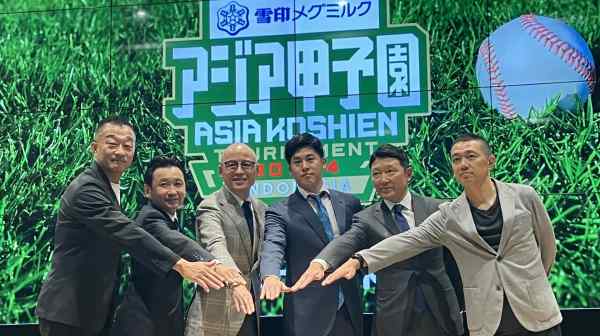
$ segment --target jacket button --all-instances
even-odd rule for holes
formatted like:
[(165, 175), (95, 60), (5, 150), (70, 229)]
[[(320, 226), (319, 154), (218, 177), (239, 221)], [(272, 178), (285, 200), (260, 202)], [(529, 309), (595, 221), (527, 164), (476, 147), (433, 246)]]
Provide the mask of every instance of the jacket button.
[(496, 288), (497, 291), (501, 291), (502, 289), (503, 288), (499, 285), (497, 285)]
[(503, 258), (501, 255), (498, 255), (496, 259), (497, 259), (498, 262), (501, 262)]

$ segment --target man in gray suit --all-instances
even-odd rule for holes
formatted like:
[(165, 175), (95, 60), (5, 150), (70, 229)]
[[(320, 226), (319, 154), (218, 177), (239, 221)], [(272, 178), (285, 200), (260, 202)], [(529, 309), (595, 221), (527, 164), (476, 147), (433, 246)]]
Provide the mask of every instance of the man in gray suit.
[[(455, 291), (446, 272), (443, 253), (443, 249), (439, 247), (425, 252), (408, 260), (393, 265), (377, 272), (377, 306), (373, 334), (378, 336), (407, 335), (428, 336), (463, 335), (463, 326)], [(388, 237), (416, 227), (426, 218), (437, 210), (442, 201), (417, 195), (408, 191), (408, 185), (412, 175), (412, 170), (406, 153), (398, 147), (387, 144), (376, 149), (370, 158), (369, 164), (373, 184), (377, 193), (383, 200), (358, 213), (354, 217), (352, 227), (345, 233), (328, 244), (311, 263), (307, 270), (293, 287), (292, 291), (301, 290), (315, 280), (321, 280), (328, 269), (338, 267), (355, 252), (367, 248)]]
[(324, 280), (322, 285), (327, 285), (341, 278), (352, 278), (360, 267), (366, 267), (370, 271), (376, 271), (432, 248), (443, 245), (449, 249), (456, 260), (462, 276), (469, 332), (471, 336), (510, 335), (526, 336), (533, 335), (555, 336), (560, 335), (561, 313), (547, 278), (556, 255), (555, 238), (549, 217), (539, 197), (533, 188), (520, 184), (504, 183), (490, 177), (490, 171), (495, 163), (495, 157), (490, 151), (488, 143), (480, 136), (469, 134), (456, 139), (451, 149), (452, 168), (455, 178), (464, 188), (464, 193), (453, 201), (440, 206), (440, 210), (431, 216), (417, 228), (389, 238), (366, 250), (360, 251)]
[(207, 293), (199, 292), (193, 301), (188, 314), (186, 336), (257, 336), (259, 332), (259, 320), (255, 312), (259, 312), (258, 294), (260, 289), (258, 270), (258, 253), (263, 239), (265, 211), (266, 207), (263, 202), (250, 196), (250, 189), (255, 183), (257, 172), (257, 159), (253, 150), (245, 144), (236, 143), (227, 147), (222, 154), (218, 169), (224, 183), (222, 188), (202, 201), (198, 207), (196, 220), (197, 236), (202, 245), (219, 260), (224, 264), (237, 270), (246, 279), (246, 285), (231, 286), (224, 291), (214, 291)]

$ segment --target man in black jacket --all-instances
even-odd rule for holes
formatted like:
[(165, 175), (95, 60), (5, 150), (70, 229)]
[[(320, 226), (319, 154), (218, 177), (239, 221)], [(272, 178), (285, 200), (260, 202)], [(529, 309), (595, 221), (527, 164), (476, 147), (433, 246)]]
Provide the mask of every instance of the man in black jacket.
[[(112, 328), (112, 335), (183, 336), (184, 317), (182, 289), (182, 278), (176, 271), (169, 271), (165, 277), (157, 274), (140, 262), (133, 260), (131, 279), (124, 300), (117, 310), (115, 322)], [(183, 167), (180, 161), (175, 158), (161, 157), (152, 158), (144, 176), (144, 193), (149, 202), (141, 210), (136, 219), (136, 223), (156, 238), (161, 243), (183, 258), (193, 260), (211, 260), (215, 258), (200, 246), (197, 242), (181, 233), (176, 211), (182, 206), (186, 195), (186, 187)], [(220, 268), (226, 268), (222, 264), (215, 267)], [(252, 305), (251, 298), (247, 304)]]
[(73, 180), (62, 195), (54, 237), (54, 249), (51, 269), (39, 295), (36, 313), (40, 320), (40, 331), (42, 336), (64, 335), (100, 335), (106, 332), (118, 277), (120, 255), (123, 250), (129, 252), (134, 258), (159, 274), (167, 274), (171, 269), (205, 288), (221, 288), (224, 281), (235, 281), (220, 274), (214, 269), (215, 261), (189, 262), (166, 247), (124, 215), (120, 208), (120, 177), (131, 164), (135, 150), (135, 135), (132, 124), (122, 119), (110, 118), (99, 123), (91, 147), (95, 159), (91, 166)]

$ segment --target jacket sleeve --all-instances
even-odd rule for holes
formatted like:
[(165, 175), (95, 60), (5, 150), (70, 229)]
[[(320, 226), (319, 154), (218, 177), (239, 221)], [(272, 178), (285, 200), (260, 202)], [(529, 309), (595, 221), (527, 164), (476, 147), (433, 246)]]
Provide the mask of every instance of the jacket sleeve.
[(170, 228), (169, 227), (163, 214), (155, 210), (154, 210), (147, 213), (147, 214), (140, 223), (143, 228), (165, 246), (170, 249), (176, 254), (187, 260), (194, 261), (209, 261), (215, 259), (211, 254), (200, 246), (197, 242), (178, 231)]
[(160, 274), (166, 274), (180, 258), (168, 248), (164, 247), (161, 243), (117, 209), (101, 187), (93, 182), (84, 183), (71, 200), (71, 204), (68, 205), (75, 216), (82, 219), (86, 226), (95, 233), (111, 240), (118, 244), (140, 262)]
[(369, 272), (376, 272), (395, 263), (406, 260), (429, 249), (440, 246), (444, 237), (447, 222), (443, 211), (439, 210), (426, 219), (422, 224), (415, 228), (392, 236), (385, 239), (368, 249), (359, 252), (363, 257), (367, 263)]
[(536, 239), (540, 250), (542, 262), (546, 273), (549, 274), (556, 257), (556, 243), (553, 228), (548, 214), (537, 192), (532, 188), (527, 188), (531, 191), (528, 193), (531, 207), (534, 233)]
[(330, 269), (334, 269), (338, 267), (357, 251), (368, 247), (368, 225), (361, 216), (353, 215), (353, 222), (349, 230), (344, 233), (327, 244), (325, 248), (314, 258), (323, 260), (330, 265)]
[(199, 205), (197, 210), (196, 227), (197, 236), (202, 245), (221, 262), (226, 266), (234, 268), (241, 273), (236, 264), (227, 247), (227, 243), (222, 224), (223, 219), (222, 212), (217, 206), (213, 198), (208, 198)]
[(260, 266), (261, 278), (271, 275), (279, 276), (280, 269), (283, 263), (285, 256), (285, 252), (287, 243), (286, 238), (286, 221), (275, 207), (281, 207), (281, 205), (276, 205), (268, 208), (265, 217), (265, 228), (264, 239), (260, 259)]

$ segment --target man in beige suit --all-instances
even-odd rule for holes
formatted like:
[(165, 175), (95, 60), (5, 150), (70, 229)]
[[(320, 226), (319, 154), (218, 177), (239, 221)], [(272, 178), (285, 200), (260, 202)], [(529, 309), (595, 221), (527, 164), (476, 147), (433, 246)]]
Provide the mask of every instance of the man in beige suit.
[(226, 266), (237, 268), (246, 281), (246, 285), (234, 285), (224, 290), (203, 293), (198, 291), (189, 310), (186, 326), (186, 336), (257, 336), (259, 328), (257, 315), (259, 311), (258, 296), (260, 285), (258, 278), (258, 250), (262, 243), (264, 229), (265, 203), (250, 196), (250, 189), (255, 182), (257, 173), (256, 155), (252, 149), (244, 144), (232, 144), (223, 151), (219, 168), (219, 172), (223, 179), (224, 185), (221, 189), (202, 201), (197, 210), (196, 226), (198, 239), (205, 248)]
[(369, 272), (375, 272), (397, 262), (404, 260), (437, 246), (446, 246), (456, 259), (463, 281), (468, 328), (471, 336), (498, 336), (561, 335), (560, 324), (562, 317), (557, 303), (547, 278), (556, 255), (555, 238), (548, 215), (539, 197), (533, 188), (525, 185), (506, 183), (490, 178), (490, 171), (495, 163), (495, 158), (484, 139), (476, 135), (465, 135), (456, 139), (451, 150), (452, 165), (454, 176), (464, 188), (464, 193), (453, 201), (440, 206), (440, 210), (431, 216), (417, 228), (388, 238), (366, 250), (360, 251), (326, 278), (322, 285), (327, 285), (340, 278), (352, 278), (360, 267), (367, 267)]

